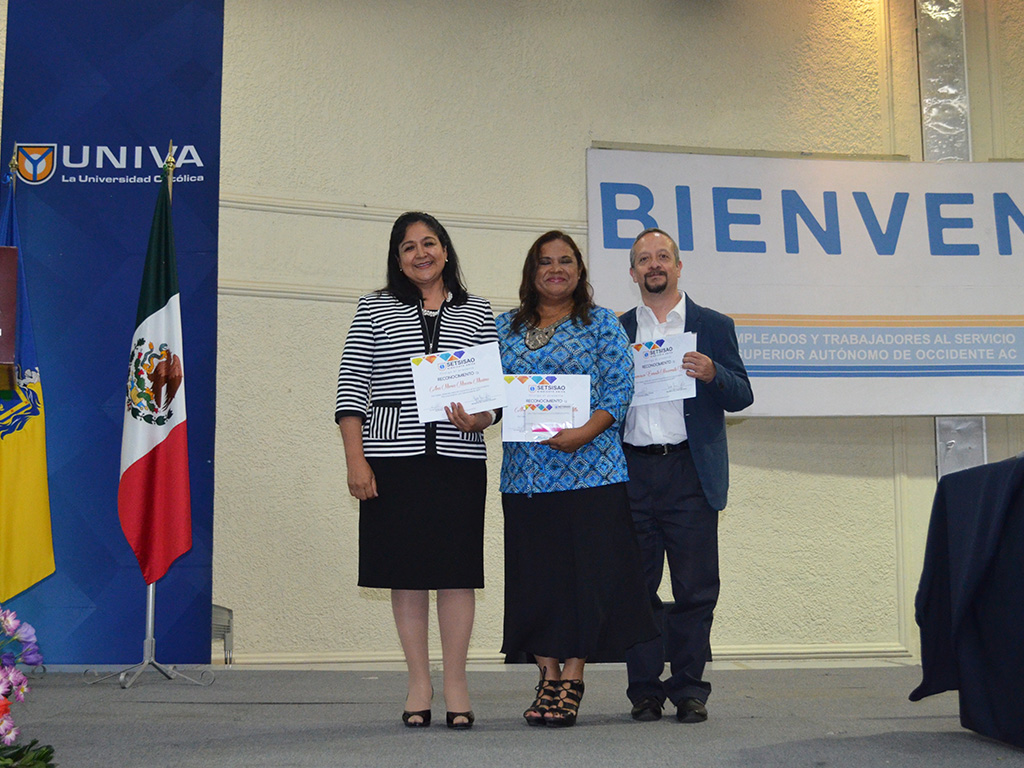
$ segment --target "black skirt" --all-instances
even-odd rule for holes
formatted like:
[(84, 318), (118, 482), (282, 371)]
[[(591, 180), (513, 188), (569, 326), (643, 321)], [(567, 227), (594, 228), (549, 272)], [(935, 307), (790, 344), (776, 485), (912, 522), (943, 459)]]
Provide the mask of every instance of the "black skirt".
[(483, 534), (486, 485), (486, 463), (482, 460), (434, 456), (423, 456), (367, 459), (376, 477), (378, 498), (360, 502), (359, 531), (359, 586), (396, 589), (458, 589), (483, 587)]
[(627, 647), (657, 636), (645, 585), (625, 488), (621, 483), (593, 488), (552, 493), (522, 494), (502, 494), (505, 525), (505, 604), (503, 653), (510, 655), (528, 654), (557, 658), (621, 659)]

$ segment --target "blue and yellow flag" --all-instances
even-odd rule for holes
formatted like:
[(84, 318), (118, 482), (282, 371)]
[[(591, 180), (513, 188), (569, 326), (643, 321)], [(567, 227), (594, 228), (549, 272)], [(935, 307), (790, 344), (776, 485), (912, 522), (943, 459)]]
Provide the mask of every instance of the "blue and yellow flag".
[(0, 602), (6, 601), (55, 571), (52, 541), (47, 472), (43, 399), (27, 293), (14, 200), (14, 183), (9, 174), (5, 174), (6, 200), (0, 220), (0, 244), (18, 248), (16, 337), (15, 351), (16, 379), (14, 390), (0, 392)]

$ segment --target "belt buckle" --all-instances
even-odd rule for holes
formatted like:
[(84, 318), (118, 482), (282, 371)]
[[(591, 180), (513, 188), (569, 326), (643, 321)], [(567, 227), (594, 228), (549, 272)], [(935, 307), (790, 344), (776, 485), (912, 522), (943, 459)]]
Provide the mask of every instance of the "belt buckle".
[(669, 454), (671, 446), (668, 444), (661, 444), (658, 446), (659, 450), (659, 455), (665, 456)]

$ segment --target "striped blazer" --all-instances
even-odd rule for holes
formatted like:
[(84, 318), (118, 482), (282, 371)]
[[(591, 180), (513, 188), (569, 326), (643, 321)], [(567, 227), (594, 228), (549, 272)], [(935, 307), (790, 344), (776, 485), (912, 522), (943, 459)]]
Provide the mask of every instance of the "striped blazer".
[[(426, 454), (427, 426), (419, 422), (409, 357), (430, 352), (452, 350), (498, 341), (491, 305), (484, 299), (472, 295), (462, 304), (444, 303), (441, 307), (436, 349), (429, 350), (420, 305), (405, 305), (386, 292), (376, 292), (361, 297), (344, 346), (338, 380), (335, 422), (347, 415), (362, 418), (363, 451), (366, 457), (394, 457)], [(484, 459), (486, 452), (482, 433), (463, 433), (448, 421), (436, 422), (436, 452), (446, 457)]]

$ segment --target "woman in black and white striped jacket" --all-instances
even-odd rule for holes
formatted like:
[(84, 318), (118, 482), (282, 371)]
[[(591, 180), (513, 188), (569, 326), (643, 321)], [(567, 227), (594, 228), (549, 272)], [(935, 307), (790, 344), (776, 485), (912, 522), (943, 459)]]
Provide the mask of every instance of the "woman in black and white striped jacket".
[(483, 430), (497, 419), (495, 412), (468, 414), (459, 402), (445, 408), (449, 421), (420, 424), (416, 405), (410, 357), (498, 341), (490, 303), (465, 291), (455, 250), (444, 227), (428, 214), (409, 212), (398, 218), (391, 232), (385, 289), (361, 297), (345, 343), (339, 374), (335, 416), (345, 444), (349, 493), (360, 500), (359, 545), (359, 586), (391, 589), (395, 620), (410, 673), (403, 722), (410, 727), (429, 726), (432, 693), (427, 642), (428, 590), (435, 589), (444, 665), (444, 694), (449, 728), (471, 728), (473, 719), (464, 672), (475, 607), (475, 589), (483, 587), (483, 523), (486, 480)]

